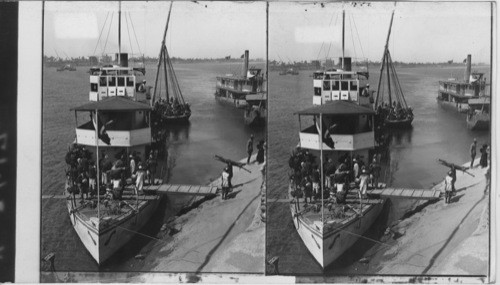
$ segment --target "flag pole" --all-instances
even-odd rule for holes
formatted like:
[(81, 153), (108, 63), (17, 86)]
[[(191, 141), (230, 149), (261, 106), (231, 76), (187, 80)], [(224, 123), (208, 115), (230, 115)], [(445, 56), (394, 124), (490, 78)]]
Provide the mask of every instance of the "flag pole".
[(99, 156), (99, 148), (98, 143), (99, 145), (98, 136), (98, 111), (96, 108), (95, 112), (96, 112), (95, 120), (96, 118), (95, 131), (96, 152), (96, 178), (97, 198), (97, 212), (98, 212), (97, 216), (98, 220), (98, 226), (99, 228), (100, 220), (100, 177)]

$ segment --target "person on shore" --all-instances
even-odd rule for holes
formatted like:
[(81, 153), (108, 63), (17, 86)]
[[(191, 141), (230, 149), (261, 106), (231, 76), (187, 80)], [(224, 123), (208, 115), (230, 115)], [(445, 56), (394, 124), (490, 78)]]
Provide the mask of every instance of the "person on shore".
[(376, 189), (377, 189), (379, 184), (379, 180), (381, 168), (377, 161), (376, 157), (374, 157), (371, 164), (370, 165), (370, 172), (372, 183), (372, 187)]
[(481, 168), (484, 168), (488, 166), (488, 154), (487, 150), (488, 146), (487, 144), (483, 144), (483, 145), (480, 150), (481, 155), (480, 158), (480, 164)]
[(260, 164), (264, 162), (264, 141), (262, 140), (257, 144), (257, 148), (258, 150), (256, 159), (258, 163), (259, 164)]
[(455, 165), (452, 165), (450, 170), (452, 179), (451, 183), (452, 191), (452, 195), (454, 195), (456, 191), (455, 187), (456, 177), (456, 170)]
[(233, 167), (232, 163), (227, 163), (227, 164), (226, 168), (229, 175), (228, 178), (228, 185), (231, 189), (233, 187), (232, 184), (233, 171)]
[(453, 180), (451, 171), (450, 170), (445, 178), (445, 203), (447, 204), (451, 202), (452, 190), (452, 180)]
[(223, 171), (221, 177), (222, 198), (222, 200), (226, 200), (227, 199), (227, 195), (229, 191), (229, 177), (228, 168), (226, 167)]
[(471, 162), (470, 167), (472, 170), (474, 162), (476, 154), (476, 151), (477, 141), (475, 137), (474, 140), (470, 147)]
[(253, 133), (250, 137), (250, 138), (247, 142), (247, 152), (248, 156), (247, 160), (247, 164), (250, 164), (251, 156), (253, 152), (253, 140), (254, 138)]
[(157, 162), (155, 158), (154, 160), (153, 153), (151, 153), (146, 163), (147, 163), (147, 174), (148, 180), (150, 185), (153, 185), (155, 182), (155, 178), (157, 167)]

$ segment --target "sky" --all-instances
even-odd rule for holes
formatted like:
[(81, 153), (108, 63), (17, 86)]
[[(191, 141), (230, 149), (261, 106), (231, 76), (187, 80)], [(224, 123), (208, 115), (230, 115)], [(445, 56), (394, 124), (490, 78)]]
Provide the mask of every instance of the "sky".
[(336, 58), (342, 54), (341, 42), (342, 26), (342, 9), (345, 8), (345, 54), (355, 58), (381, 61), (389, 27), (392, 10), (396, 9), (390, 37), (389, 48), (393, 61), (416, 62), (442, 62), (450, 60), (461, 63), (468, 53), (472, 55), (472, 62), (490, 62), (491, 5), (487, 2), (398, 2), (395, 6), (393, 2), (372, 2), (368, 5), (353, 5), (349, 2), (323, 3), (297, 3), (272, 3), (269, 8), (269, 38), (269, 60), (289, 61), (323, 59), (328, 56)]
[[(350, 2), (269, 2), (269, 59), (283, 62), (335, 58), (341, 55), (341, 34), (342, 8), (346, 11), (345, 39), (346, 55), (354, 58), (381, 61), (392, 11), (396, 10), (389, 45), (393, 61), (416, 62), (442, 62), (450, 60), (460, 62), (470, 53), (474, 62), (490, 62), (490, 47), (491, 7), (489, 2), (397, 2), (366, 2), (355, 6)], [(266, 6), (264, 2), (206, 2), (180, 1), (174, 3), (167, 36), (167, 46), (171, 56), (187, 58), (219, 58), (227, 56), (239, 57), (245, 49), (250, 50), (250, 58), (265, 58), (266, 40)], [(118, 2), (45, 2), (45, 54), (49, 56), (72, 57), (115, 53), (118, 49), (117, 38), (117, 20)], [(158, 56), (170, 2), (124, 2), (122, 4), (122, 48), (129, 53), (139, 54), (139, 50), (147, 56)]]
[[(246, 50), (250, 50), (250, 58), (266, 58), (266, 6), (264, 2), (201, 2), (183, 1), (174, 3), (168, 28), (166, 44), (171, 57), (196, 58), (218, 58), (230, 56), (239, 58)], [(99, 2), (46, 2), (44, 25), (44, 54), (48, 56), (75, 57), (116, 53), (118, 49), (118, 18), (119, 2), (115, 1)], [(139, 54), (139, 50), (147, 56), (157, 57), (159, 53), (170, 4), (164, 1), (134, 2), (122, 1), (122, 49), (129, 53)]]

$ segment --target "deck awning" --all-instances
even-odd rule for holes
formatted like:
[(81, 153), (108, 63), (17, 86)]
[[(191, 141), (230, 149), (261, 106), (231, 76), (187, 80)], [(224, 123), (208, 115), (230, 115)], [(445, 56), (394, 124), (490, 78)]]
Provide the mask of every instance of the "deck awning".
[(104, 111), (150, 111), (151, 109), (150, 105), (143, 103), (138, 102), (127, 98), (121, 97), (111, 97), (99, 101), (95, 101), (70, 109), (77, 111), (91, 111), (95, 110)]
[(313, 107), (296, 112), (295, 114), (304, 115), (317, 115), (321, 114), (328, 115), (372, 115), (376, 113), (372, 109), (362, 106), (356, 104), (352, 102), (339, 100), (329, 101), (322, 105)]

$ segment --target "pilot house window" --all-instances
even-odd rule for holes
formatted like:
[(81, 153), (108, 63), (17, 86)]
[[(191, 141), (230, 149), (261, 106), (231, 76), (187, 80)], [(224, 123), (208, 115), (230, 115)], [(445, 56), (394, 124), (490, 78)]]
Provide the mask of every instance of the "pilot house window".
[(330, 90), (330, 81), (325, 80), (324, 82), (323, 80), (323, 90), (328, 91)]
[(317, 87), (314, 87), (314, 95), (321, 95), (321, 88)]
[(116, 78), (114, 77), (108, 77), (108, 86), (113, 87), (117, 86), (116, 85)]
[(125, 86), (125, 78), (123, 77), (118, 77), (118, 86), (121, 87)]
[(98, 90), (98, 84), (96, 83), (91, 83), (90, 90), (91, 88), (91, 92), (97, 92)]
[(344, 91), (348, 91), (349, 85), (348, 83), (350, 82), (346, 81), (341, 81), (341, 90)]
[(340, 87), (339, 81), (332, 81), (332, 90), (335, 91), (339, 91)]
[(100, 77), (99, 80), (99, 85), (104, 87), (107, 86), (107, 81), (106, 79), (108, 78), (104, 77)]
[(353, 91), (357, 91), (357, 82), (355, 81), (351, 81), (350, 84), (350, 90)]

